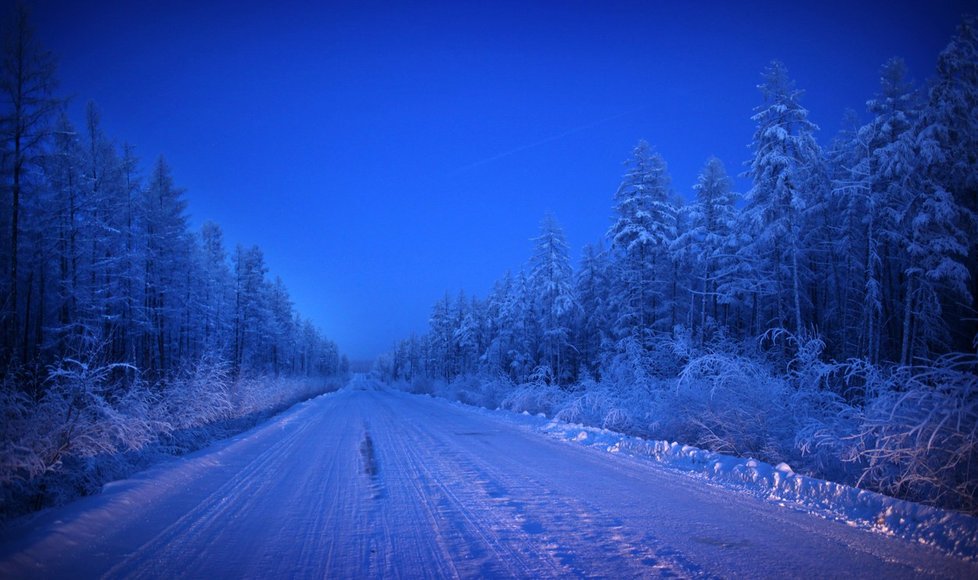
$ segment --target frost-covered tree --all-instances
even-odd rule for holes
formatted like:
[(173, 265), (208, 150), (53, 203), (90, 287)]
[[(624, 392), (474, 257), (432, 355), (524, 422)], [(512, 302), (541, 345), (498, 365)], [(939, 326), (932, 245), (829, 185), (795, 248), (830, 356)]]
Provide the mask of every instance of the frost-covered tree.
[(727, 311), (732, 300), (721, 292), (733, 272), (733, 259), (737, 249), (735, 195), (731, 190), (731, 181), (722, 162), (715, 157), (711, 157), (702, 170), (694, 187), (696, 198), (689, 211), (690, 224), (685, 234), (693, 257), (694, 277), (699, 279), (692, 298), (697, 304), (699, 316), (692, 321), (702, 331), (707, 325), (707, 320), (726, 323)]
[[(855, 111), (850, 109), (846, 112), (842, 128), (830, 146), (827, 155), (831, 183), (830, 212), (837, 217), (830, 225), (832, 264), (835, 270), (835, 282), (833, 304), (837, 318), (836, 332), (833, 336), (836, 349), (849, 357), (857, 353), (870, 358), (869, 352), (879, 352), (870, 343), (869, 336), (879, 336), (878, 331), (871, 332), (879, 318), (882, 307), (879, 278), (880, 260), (878, 248), (872, 249), (864, 232), (875, 231), (865, 225), (875, 221), (865, 209), (872, 204), (869, 159), (870, 149), (867, 136), (860, 129), (861, 121)], [(865, 275), (870, 257), (874, 260), (870, 266), (876, 270), (875, 282), (868, 284)]]
[(577, 310), (576, 337), (575, 342), (581, 366), (593, 376), (598, 374), (601, 355), (610, 340), (610, 312), (609, 289), (611, 278), (609, 255), (599, 244), (589, 244), (584, 247), (575, 280), (575, 292), (579, 306)]
[(540, 334), (539, 353), (539, 363), (548, 366), (558, 382), (565, 382), (573, 378), (574, 366), (568, 363), (572, 358), (570, 341), (573, 317), (577, 306), (573, 292), (573, 273), (570, 263), (568, 246), (562, 229), (553, 215), (548, 213), (541, 222), (539, 234), (534, 240), (535, 249), (531, 262), (530, 278), (534, 296), (534, 313)]
[(806, 249), (803, 245), (804, 213), (809, 204), (805, 189), (811, 180), (813, 163), (818, 159), (819, 149), (813, 135), (818, 127), (808, 120), (808, 111), (798, 103), (802, 93), (788, 76), (786, 67), (780, 61), (773, 61), (764, 71), (762, 84), (758, 86), (764, 100), (752, 117), (757, 125), (751, 147), (754, 153), (748, 173), (754, 184), (747, 194), (745, 212), (750, 220), (754, 236), (753, 242), (746, 250), (756, 261), (753, 272), (758, 281), (757, 289), (763, 301), (773, 303), (775, 309), (762, 322), (766, 326), (789, 328), (801, 333), (805, 328), (802, 291), (808, 275)]
[(680, 196), (673, 196), (671, 202), (674, 228), (667, 249), (667, 268), (664, 273), (665, 277), (666, 294), (662, 314), (667, 320), (669, 329), (674, 333), (684, 325), (687, 329), (691, 327), (695, 300), (693, 297), (694, 287), (696, 283), (692, 274), (693, 264), (696, 257), (690, 244), (691, 238), (687, 235), (692, 227), (692, 209)]
[(5, 364), (24, 354), (18, 346), (26, 347), (25, 330), (22, 326), (20, 291), (23, 273), (20, 267), (22, 260), (21, 234), (25, 226), (24, 200), (38, 195), (40, 183), (31, 177), (38, 172), (53, 113), (60, 107), (61, 101), (54, 96), (56, 64), (54, 56), (40, 44), (31, 25), (26, 5), (18, 3), (3, 29), (3, 52), (0, 58), (0, 145), (4, 185), (11, 197), (3, 202), (5, 219), (1, 225), (6, 236), (2, 256), (5, 275), (0, 284), (0, 362)]
[[(959, 208), (957, 228), (968, 231), (978, 228), (978, 117), (975, 113), (978, 108), (978, 19), (969, 16), (960, 24), (956, 34), (938, 58), (936, 78), (930, 89), (928, 102), (923, 112), (917, 143), (926, 176), (933, 185), (949, 193)], [(978, 333), (978, 236), (969, 236), (966, 262), (970, 276), (969, 293), (972, 299), (962, 307), (954, 306), (952, 316), (959, 321), (958, 346), (969, 346)]]
[(965, 265), (969, 240), (966, 232), (960, 228), (962, 210), (951, 194), (935, 183), (925, 180), (903, 208), (900, 215), (907, 255), (903, 273), (906, 279), (903, 303), (904, 307), (900, 359), (901, 364), (911, 364), (919, 354), (928, 359), (933, 353), (948, 349), (947, 323), (944, 317), (943, 295), (956, 296), (965, 301), (971, 300), (968, 285), (968, 271)]
[(91, 303), (84, 305), (81, 320), (103, 337), (111, 337), (110, 356), (115, 359), (125, 357), (126, 337), (122, 325), (126, 298), (126, 280), (130, 273), (126, 244), (129, 224), (127, 217), (128, 191), (123, 162), (114, 145), (102, 129), (100, 111), (91, 101), (86, 108), (86, 121), (82, 148), (84, 152), (83, 183), (86, 201), (85, 214), (88, 232), (84, 250), (90, 265), (86, 284), (91, 286)]
[(948, 191), (952, 192), (960, 205), (971, 211), (978, 211), (978, 117), (975, 113), (978, 108), (978, 19), (969, 16), (960, 24), (956, 34), (938, 57), (936, 78), (929, 91), (929, 102), (922, 121), (921, 139), (930, 143), (926, 153), (930, 161), (929, 168)]
[(509, 373), (509, 356), (514, 340), (515, 319), (512, 289), (513, 285), (512, 273), (508, 272), (496, 282), (487, 300), (486, 312), (488, 333), (486, 350), (481, 357), (482, 364), (492, 372)]
[(477, 301), (470, 301), (462, 290), (460, 291), (451, 309), (451, 334), (450, 347), (454, 364), (450, 371), (452, 377), (473, 372), (478, 359), (482, 332), (480, 316), (480, 307)]
[(865, 333), (866, 354), (873, 360), (878, 360), (885, 336), (901, 336), (894, 324), (885, 330), (883, 320), (900, 320), (894, 309), (903, 298), (894, 274), (902, 270), (905, 254), (902, 215), (919, 184), (913, 129), (919, 115), (917, 95), (906, 78), (906, 67), (900, 59), (891, 59), (882, 68), (880, 93), (866, 104), (874, 119), (860, 130), (860, 138), (867, 146), (867, 197), (853, 196), (851, 212), (863, 215), (865, 253), (863, 257), (864, 286), (863, 311), (861, 327)]
[(207, 221), (201, 227), (199, 250), (197, 256), (201, 278), (199, 285), (199, 316), (203, 335), (199, 337), (204, 351), (228, 354), (233, 307), (232, 276), (220, 226), (213, 222)]
[(454, 365), (452, 346), (452, 340), (454, 329), (451, 314), (451, 301), (447, 293), (434, 305), (429, 322), (430, 352), (431, 360), (428, 367), (434, 371), (437, 377), (446, 379), (450, 378), (451, 369)]
[(668, 320), (661, 313), (666, 294), (661, 274), (668, 266), (668, 246), (675, 236), (675, 211), (670, 201), (670, 180), (665, 162), (660, 155), (652, 151), (647, 142), (641, 140), (626, 163), (626, 173), (615, 195), (615, 221), (607, 233), (615, 259), (616, 269), (612, 295), (615, 312), (614, 330), (618, 339), (632, 337), (645, 347), (650, 345), (654, 332), (664, 330), (662, 324)]
[[(181, 275), (190, 269), (191, 244), (187, 229), (186, 203), (183, 190), (174, 185), (170, 167), (161, 156), (156, 163), (143, 195), (144, 216), (143, 231), (146, 241), (145, 254), (145, 304), (150, 333), (145, 346), (144, 361), (147, 368), (162, 374), (180, 362), (179, 346), (183, 309), (185, 305), (185, 278)], [(171, 355), (176, 355), (177, 360), (171, 360)]]
[(271, 363), (272, 373), (276, 376), (287, 372), (291, 369), (293, 362), (295, 331), (296, 323), (293, 304), (286, 287), (281, 278), (277, 276), (268, 288), (269, 308), (271, 315), (269, 321), (269, 340), (271, 352)]
[(514, 280), (510, 300), (511, 310), (510, 314), (513, 326), (513, 342), (509, 353), (510, 367), (509, 372), (512, 379), (518, 382), (525, 382), (536, 367), (535, 348), (538, 331), (532, 309), (533, 301), (532, 287), (529, 276), (525, 271), (521, 270)]

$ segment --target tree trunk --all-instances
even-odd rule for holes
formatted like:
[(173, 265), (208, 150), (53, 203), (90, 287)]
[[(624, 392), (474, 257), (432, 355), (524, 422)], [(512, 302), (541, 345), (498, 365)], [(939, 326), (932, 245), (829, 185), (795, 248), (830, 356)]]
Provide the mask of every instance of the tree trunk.
[(901, 349), (900, 364), (905, 366), (909, 364), (911, 347), (910, 342), (910, 336), (912, 317), (913, 285), (914, 276), (908, 276), (907, 280), (903, 322), (902, 341)]

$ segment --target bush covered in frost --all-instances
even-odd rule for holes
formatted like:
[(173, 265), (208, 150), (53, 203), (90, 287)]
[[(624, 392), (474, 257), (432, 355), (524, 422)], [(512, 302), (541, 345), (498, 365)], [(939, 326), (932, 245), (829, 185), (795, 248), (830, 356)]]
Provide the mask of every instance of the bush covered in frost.
[[(484, 407), (536, 414), (642, 437), (679, 442), (727, 454), (762, 459), (773, 464), (786, 462), (799, 472), (918, 501), (978, 513), (978, 359), (975, 353), (949, 355), (929, 364), (904, 367), (883, 367), (858, 359), (841, 362), (826, 360), (821, 338), (775, 330), (752, 343), (740, 344), (726, 340), (696, 347), (682, 332), (648, 350), (626, 339), (604, 365), (599, 380), (583, 371), (579, 382), (561, 387), (546, 379), (546, 373), (533, 373), (529, 381), (518, 385), (507, 378), (465, 374), (447, 382), (418, 377), (404, 388)], [(665, 378), (662, 369), (677, 368), (675, 378)]]
[(184, 453), (204, 446), (215, 439), (252, 426), (262, 418), (312, 396), (340, 388), (344, 379), (255, 377), (232, 380), (226, 362), (205, 357), (180, 377), (153, 384), (143, 381), (136, 369), (128, 365), (99, 363), (97, 351), (87, 361), (65, 358), (46, 370), (46, 379), (34, 395), (16, 387), (23, 382), (9, 376), (0, 387), (0, 520), (98, 491), (105, 482), (127, 475), (162, 455)]

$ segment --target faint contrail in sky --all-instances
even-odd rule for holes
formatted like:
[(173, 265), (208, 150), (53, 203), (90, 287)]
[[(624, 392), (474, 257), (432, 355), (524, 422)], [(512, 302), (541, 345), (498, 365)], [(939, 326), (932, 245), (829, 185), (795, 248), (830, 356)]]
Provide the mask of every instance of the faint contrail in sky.
[(634, 113), (645, 109), (649, 105), (646, 105), (607, 117), (582, 125), (569, 129), (561, 133), (547, 137), (537, 141), (522, 145), (486, 158), (467, 164), (456, 169), (447, 175), (452, 176), (499, 160), (512, 155), (552, 142)]

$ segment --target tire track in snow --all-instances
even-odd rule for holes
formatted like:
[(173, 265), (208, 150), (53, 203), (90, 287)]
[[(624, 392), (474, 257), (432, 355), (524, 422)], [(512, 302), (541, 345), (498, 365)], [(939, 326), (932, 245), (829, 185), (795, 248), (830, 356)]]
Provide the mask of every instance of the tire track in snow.
[[(522, 575), (605, 575), (611, 577), (638, 577), (650, 575), (688, 577), (704, 575), (699, 567), (686, 561), (674, 550), (664, 546), (649, 533), (634, 534), (624, 527), (620, 519), (604, 513), (574, 495), (556, 493), (550, 487), (550, 482), (529, 476), (526, 471), (533, 469), (525, 455), (503, 453), (490, 441), (501, 436), (501, 431), (493, 425), (481, 431), (459, 431), (472, 425), (467, 420), (455, 425), (438, 425), (439, 429), (425, 429), (418, 426), (431, 424), (432, 418), (422, 415), (411, 417), (412, 401), (399, 401), (398, 414), (411, 431), (410, 441), (426, 441), (430, 454), (417, 460), (420, 464), (438, 462), (441, 457), (451, 458), (451, 464), (439, 465), (438, 474), (458, 473), (461, 477), (446, 483), (450, 489), (459, 489), (468, 496), (460, 501), (460, 505), (476, 505), (481, 513), (477, 518), (492, 521), (494, 512), (511, 522), (507, 527), (512, 541), (521, 546), (534, 546), (532, 553), (538, 558), (549, 559), (553, 565), (537, 570), (524, 570)], [(507, 465), (499, 465), (502, 457)]]
[[(274, 442), (245, 464), (214, 491), (108, 572), (106, 577), (158, 577), (161, 570), (179, 563), (187, 572), (203, 570), (213, 566), (216, 570), (234, 568), (235, 562), (214, 559), (215, 555), (210, 546), (216, 543), (235, 543), (242, 552), (257, 554), (262, 551), (263, 528), (276, 525), (274, 520), (248, 518), (250, 514), (262, 512), (260, 504), (277, 491), (281, 491), (281, 479), (267, 477), (273, 473), (295, 473), (295, 466), (288, 465), (288, 459), (296, 456), (317, 426), (322, 415), (316, 415), (305, 421), (283, 421), (280, 428), (289, 432)], [(304, 500), (317, 495), (305, 493), (293, 493)], [(312, 478), (292, 477), (292, 481), (299, 483), (307, 482)]]
[[(377, 418), (384, 423), (384, 440), (379, 449), (387, 477), (398, 479), (385, 482), (391, 493), (390, 509), (401, 519), (425, 522), (420, 527), (430, 533), (418, 535), (419, 544), (411, 551), (416, 555), (404, 568), (409, 568), (413, 565), (424, 566), (426, 562), (438, 562), (437, 575), (444, 577), (468, 577), (477, 572), (513, 575), (517, 571), (512, 566), (511, 560), (520, 556), (504, 549), (483, 532), (479, 523), (474, 521), (464, 507), (448, 505), (445, 486), (439, 480), (442, 470), (421, 460), (418, 451), (425, 443), (406, 431), (411, 422), (385, 406), (378, 406)], [(494, 562), (497, 567), (479, 568), (476, 563)]]

